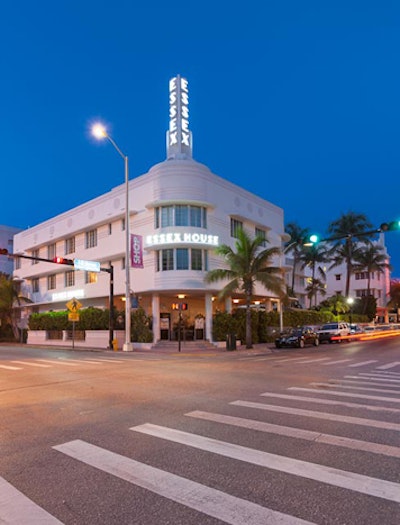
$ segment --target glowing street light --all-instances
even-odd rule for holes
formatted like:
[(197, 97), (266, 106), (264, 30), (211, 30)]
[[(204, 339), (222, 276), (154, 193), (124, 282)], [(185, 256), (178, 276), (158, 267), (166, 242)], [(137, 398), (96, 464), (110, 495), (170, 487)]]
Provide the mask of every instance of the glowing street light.
[[(105, 126), (100, 123), (96, 123), (91, 127), (92, 135), (99, 140), (106, 139), (110, 142), (119, 154), (124, 159), (125, 177), (125, 239), (126, 243), (125, 248), (125, 271), (126, 275), (125, 304), (125, 342), (123, 346), (124, 351), (133, 351), (133, 346), (131, 342), (131, 312), (130, 289), (130, 232), (129, 223), (130, 219), (129, 208), (129, 177), (128, 158), (120, 149), (113, 139), (107, 132)], [(109, 308), (113, 308), (111, 304)]]

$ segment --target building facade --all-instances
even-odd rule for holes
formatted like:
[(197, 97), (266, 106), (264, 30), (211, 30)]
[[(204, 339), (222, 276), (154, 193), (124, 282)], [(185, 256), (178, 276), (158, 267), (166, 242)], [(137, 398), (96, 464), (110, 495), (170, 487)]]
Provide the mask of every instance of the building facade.
[[(131, 291), (135, 306), (140, 305), (153, 319), (154, 342), (164, 339), (174, 339), (178, 313), (172, 306), (179, 301), (187, 305), (184, 315), (186, 326), (197, 328), (195, 335), (212, 340), (212, 315), (218, 309), (230, 311), (233, 301), (238, 305), (245, 300), (238, 295), (220, 303), (216, 297), (225, 283), (205, 284), (205, 277), (208, 271), (221, 266), (222, 262), (215, 254), (215, 248), (222, 244), (234, 245), (238, 229), (243, 227), (252, 235), (264, 235), (270, 246), (280, 247), (285, 239), (283, 209), (212, 173), (209, 168), (192, 158), (192, 137), (189, 128), (188, 85), (186, 80), (178, 76), (169, 82), (169, 129), (167, 133), (167, 159), (152, 167), (148, 172), (129, 181), (128, 195), (130, 216), (129, 227), (131, 234), (131, 261), (125, 261), (125, 213), (126, 185), (119, 185), (107, 193), (18, 234), (14, 237), (14, 253), (51, 260), (58, 256), (72, 260), (95, 261), (104, 269), (114, 266), (114, 305), (119, 310), (124, 310), (125, 292), (125, 265), (129, 264)], [(67, 302), (72, 298), (78, 299), (83, 306), (109, 307), (110, 290), (109, 275), (106, 271), (84, 271), (68, 266), (16, 257), (14, 276), (23, 281), (23, 292), (32, 300), (31, 311), (65, 310)], [(257, 286), (255, 301), (264, 304), (267, 310), (279, 308), (279, 299), (266, 289)], [(281, 264), (278, 258), (274, 265)]]
[[(13, 253), (13, 238), (15, 234), (22, 230), (19, 228), (2, 225), (0, 225), (0, 248), (6, 250), (10, 253)], [(4, 255), (0, 257), (0, 272), (8, 275), (12, 275), (13, 271), (13, 261), (12, 257), (8, 257)]]
[[(350, 285), (349, 298), (356, 300), (368, 295), (375, 297), (380, 316), (385, 316), (386, 306), (390, 298), (390, 258), (385, 243), (385, 234), (380, 232), (378, 240), (373, 242), (382, 249), (382, 253), (386, 258), (387, 267), (385, 267), (383, 272), (373, 271), (369, 276), (367, 271), (357, 271), (352, 274), (350, 278)], [(326, 275), (325, 289), (326, 295), (319, 294), (313, 299), (313, 303), (319, 304), (323, 300), (334, 295), (341, 295), (345, 297), (347, 268), (345, 263), (340, 264), (334, 268), (330, 269), (330, 262), (319, 264)], [(306, 288), (311, 278), (311, 273), (308, 267), (302, 268), (298, 264), (294, 281), (295, 295), (303, 308), (309, 308), (309, 300), (307, 296)], [(286, 256), (285, 260), (286, 278), (286, 284), (291, 287), (293, 267), (293, 258)], [(368, 279), (370, 288), (368, 292)]]

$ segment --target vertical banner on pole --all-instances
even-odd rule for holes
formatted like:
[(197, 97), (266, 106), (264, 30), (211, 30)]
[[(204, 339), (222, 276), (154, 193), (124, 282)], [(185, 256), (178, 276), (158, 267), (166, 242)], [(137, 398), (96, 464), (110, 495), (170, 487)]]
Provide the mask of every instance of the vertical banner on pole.
[(131, 257), (131, 267), (136, 268), (143, 268), (143, 239), (141, 235), (131, 234), (131, 247), (130, 251)]

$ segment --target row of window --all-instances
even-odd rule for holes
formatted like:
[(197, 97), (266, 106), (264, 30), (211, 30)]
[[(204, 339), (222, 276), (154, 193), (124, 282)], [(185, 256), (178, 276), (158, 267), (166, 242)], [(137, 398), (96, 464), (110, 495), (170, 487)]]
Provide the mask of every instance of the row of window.
[(207, 228), (207, 209), (203, 207), (190, 205), (168, 205), (166, 206), (162, 206), (155, 208), (155, 229), (166, 227), (175, 226), (188, 226), (197, 227), (205, 229)]
[[(238, 232), (243, 229), (244, 225), (242, 221), (232, 218), (231, 217), (230, 224), (230, 233), (231, 237), (237, 238), (238, 236)], [(262, 246), (266, 246), (267, 242), (267, 238), (266, 231), (262, 229), (255, 227), (255, 236), (263, 239)]]
[(161, 271), (180, 270), (189, 270), (208, 271), (208, 251), (199, 249), (178, 248), (174, 249), (166, 249), (155, 251), (156, 264), (155, 264), (157, 272)]
[[(355, 279), (356, 280), (361, 280), (368, 279), (369, 277), (369, 273), (368, 271), (364, 271), (362, 272), (358, 272), (354, 273)], [(335, 274), (336, 281), (337, 280), (341, 280), (341, 275), (343, 274)], [(371, 279), (375, 279), (375, 272), (370, 272), (370, 277)], [(377, 280), (380, 281), (381, 273), (382, 272), (377, 272)]]
[[(75, 286), (75, 271), (71, 270), (64, 273), (64, 287), (68, 287)], [(95, 272), (85, 272), (85, 283), (89, 284), (97, 282), (98, 278), (98, 274)], [(47, 276), (47, 290), (56, 290), (56, 274), (52, 274)], [(39, 278), (34, 278), (31, 280), (32, 292), (37, 293), (40, 291)]]

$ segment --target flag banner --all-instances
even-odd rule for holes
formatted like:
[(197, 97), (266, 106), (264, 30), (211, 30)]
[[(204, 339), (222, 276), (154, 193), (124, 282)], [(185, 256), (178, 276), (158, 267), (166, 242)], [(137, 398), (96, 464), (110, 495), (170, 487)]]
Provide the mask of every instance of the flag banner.
[(131, 251), (130, 249), (131, 257), (131, 267), (136, 268), (143, 268), (143, 239), (141, 235), (131, 234)]

